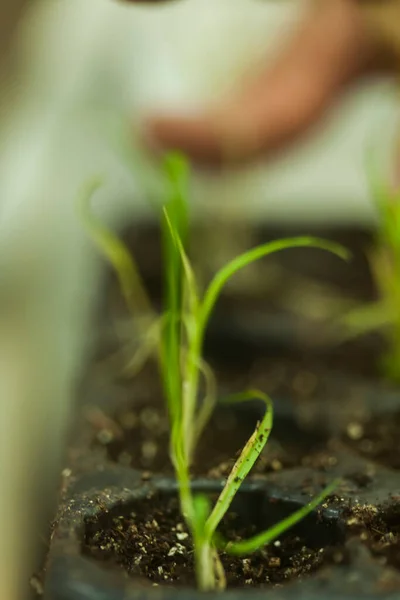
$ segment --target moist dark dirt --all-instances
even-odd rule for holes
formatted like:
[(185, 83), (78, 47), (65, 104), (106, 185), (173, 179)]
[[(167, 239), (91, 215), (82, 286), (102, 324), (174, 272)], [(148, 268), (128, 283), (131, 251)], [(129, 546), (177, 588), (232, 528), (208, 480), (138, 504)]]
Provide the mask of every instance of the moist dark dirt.
[[(87, 417), (96, 429), (92, 445), (103, 447), (109, 459), (123, 465), (156, 473), (172, 474), (172, 466), (168, 457), (169, 423), (161, 392), (154, 383), (154, 378), (149, 375), (155, 392), (142, 398), (135, 393), (135, 386), (127, 392), (128, 401), (110, 418), (101, 419), (98, 412), (88, 412)], [(193, 467), (193, 474), (219, 477), (226, 475), (232, 467), (235, 459), (252, 433), (261, 414), (262, 406), (254, 403), (235, 411), (230, 407), (216, 409), (200, 440)], [(295, 423), (281, 421), (277, 416), (271, 436), (255, 467), (255, 472), (264, 473), (299, 466), (311, 466), (315, 457), (315, 465), (319, 467), (324, 463), (324, 451), (327, 465), (332, 463), (330, 451), (326, 449), (326, 441), (321, 435), (308, 431), (303, 431)], [(311, 372), (297, 369), (291, 373), (291, 380), (287, 368), (282, 370), (278, 364), (270, 371), (276, 375), (264, 377), (269, 383), (269, 387), (284, 391), (295, 388), (299, 399), (318, 393), (319, 383)], [(220, 369), (222, 394), (249, 388), (251, 375), (238, 371), (232, 376)], [(255, 386), (265, 390), (265, 386), (259, 386), (260, 377), (255, 376)]]
[[(324, 470), (336, 464), (335, 450), (338, 441), (358, 454), (387, 467), (400, 469), (400, 439), (398, 435), (400, 424), (400, 414), (389, 414), (368, 419), (347, 420), (346, 412), (353, 413), (352, 402), (357, 403), (368, 390), (334, 376), (328, 378), (322, 369), (317, 369), (288, 361), (272, 361), (259, 359), (249, 370), (234, 369), (221, 366), (216, 369), (222, 395), (250, 388), (258, 388), (268, 393), (274, 401), (275, 410), (274, 429), (252, 473), (265, 473), (303, 466)], [(88, 411), (87, 416), (93, 428), (92, 445), (103, 448), (106, 458), (122, 465), (155, 473), (173, 474), (173, 470), (168, 455), (169, 423), (156, 374), (150, 370), (135, 382), (125, 388), (125, 401), (108, 417), (102, 418), (98, 411)], [(254, 429), (261, 414), (259, 405), (255, 403), (241, 409), (217, 408), (200, 441), (193, 466), (193, 474), (220, 477), (228, 474), (236, 458)], [(285, 401), (290, 412), (289, 416), (280, 408)], [(336, 435), (329, 431), (335, 419)], [(333, 407), (334, 414), (327, 413), (329, 407)], [(323, 430), (328, 421), (329, 427)]]
[[(156, 473), (172, 474), (172, 467), (168, 454), (168, 421), (162, 407), (145, 405), (126, 411), (116, 418), (122, 437), (110, 440), (111, 429), (98, 431), (96, 444), (105, 444), (108, 457), (116, 462)], [(218, 410), (202, 436), (193, 466), (193, 474), (204, 475), (218, 478), (227, 474), (232, 467), (235, 459), (254, 430), (257, 420), (257, 415), (239, 415)], [(318, 442), (312, 439), (304, 439), (303, 444), (294, 442), (283, 445), (275, 434), (267, 445), (256, 466), (257, 472), (270, 472), (301, 465), (311, 450), (318, 447)]]
[(379, 562), (383, 566), (391, 566), (400, 570), (400, 498), (392, 498), (393, 502), (388, 508), (380, 509), (373, 505), (364, 505), (353, 507), (347, 511), (346, 518), (346, 522), (350, 535), (357, 537), (366, 545), (372, 554)]
[[(98, 523), (88, 523), (84, 551), (93, 557), (123, 567), (128, 574), (143, 583), (146, 581), (156, 585), (195, 586), (192, 541), (179, 513), (177, 498), (166, 499), (155, 496), (138, 505), (130, 515), (113, 518), (107, 525)], [(222, 553), (221, 558), (229, 587), (262, 586), (284, 583), (307, 576), (323, 565), (338, 559), (344, 560), (344, 554), (333, 548), (309, 547), (303, 538), (289, 536), (282, 540), (279, 540), (247, 558), (238, 558)], [(221, 526), (221, 532), (228, 540), (237, 541), (247, 538), (256, 533), (254, 527), (245, 527), (238, 525), (236, 515), (229, 514)]]
[[(112, 568), (121, 567), (140, 585), (194, 586), (193, 555), (191, 541), (179, 512), (176, 499), (161, 500), (156, 496), (135, 507), (135, 512), (88, 525), (84, 551)], [(389, 467), (398, 468), (400, 417), (396, 416), (349, 423), (341, 436), (336, 437), (303, 430), (295, 424), (287, 422), (278, 415), (271, 438), (252, 471), (256, 476), (295, 467), (310, 467), (318, 471), (326, 472), (337, 463), (337, 447), (344, 446), (367, 458)], [(92, 444), (103, 447), (107, 459), (144, 470), (144, 479), (154, 473), (173, 474), (168, 455), (168, 421), (160, 395), (155, 394), (152, 401), (133, 398), (113, 416), (112, 425), (98, 431)], [(332, 564), (348, 564), (351, 559), (345, 546), (314, 546), (306, 539), (289, 535), (251, 556), (244, 558), (221, 557), (229, 587), (264, 586), (279, 585), (307, 577), (322, 567)], [(202, 439), (193, 469), (195, 474), (218, 478), (227, 476), (239, 452), (253, 430), (258, 417), (257, 409), (253, 407), (240, 413), (229, 410), (217, 410)], [(346, 510), (347, 537), (361, 540), (381, 566), (400, 568), (400, 505), (394, 497), (394, 504), (384, 510), (372, 505), (357, 505)], [(284, 367), (276, 367), (275, 378), (267, 376), (272, 388), (280, 392), (287, 391), (295, 404), (300, 404), (320, 395), (326, 383), (310, 370), (289, 368), (287, 362)], [(228, 539), (243, 539), (255, 534), (254, 528), (238, 526), (233, 515), (224, 521), (223, 532)], [(369, 473), (356, 471), (347, 475), (361, 488), (368, 487), (372, 481)], [(236, 372), (236, 384), (245, 384), (247, 375)], [(222, 367), (219, 372), (224, 381), (226, 373)]]
[[(87, 523), (83, 552), (103, 562), (105, 566), (122, 568), (141, 585), (195, 586), (192, 541), (180, 514), (177, 499), (173, 497), (168, 499), (155, 495), (136, 507), (130, 513), (113, 517), (106, 516)], [(345, 544), (326, 546), (313, 544), (306, 539), (289, 533), (263, 549), (245, 558), (236, 558), (221, 552), (221, 560), (225, 571), (228, 587), (263, 587), (283, 584), (302, 579), (329, 565), (346, 565), (350, 563), (350, 556)], [(357, 539), (367, 548), (382, 567), (400, 568), (400, 502), (385, 509), (379, 509), (373, 505), (359, 505), (345, 510), (346, 540)], [(257, 533), (255, 527), (241, 525), (236, 515), (230, 512), (221, 525), (221, 532), (228, 540), (239, 541)]]
[(350, 425), (344, 437), (345, 441), (354, 449), (363, 456), (370, 460), (397, 470), (400, 469), (400, 412), (380, 417), (376, 416), (365, 423), (355, 423)]
[[(275, 426), (270, 439), (252, 471), (256, 476), (295, 467), (310, 467), (315, 470), (325, 472), (337, 464), (337, 447), (346, 447), (376, 463), (398, 469), (400, 415), (350, 422), (338, 436), (304, 429), (297, 423), (281, 415), (277, 406), (280, 397), (290, 397), (294, 407), (319, 400), (339, 393), (324, 376), (323, 371), (288, 361), (264, 361), (260, 359), (250, 370), (230, 369), (220, 364), (218, 373), (223, 393), (248, 387), (251, 379), (277, 399)], [(101, 520), (88, 525), (84, 551), (112, 568), (122, 568), (140, 585), (194, 586), (193, 555), (191, 540), (179, 512), (176, 499), (162, 500), (155, 496), (135, 508), (135, 512)], [(168, 421), (161, 395), (153, 376), (143, 373), (149, 384), (143, 382), (138, 389), (146, 389), (145, 398), (127, 386), (127, 399), (94, 433), (92, 445), (103, 448), (105, 459), (142, 470), (146, 479), (153, 473), (173, 474), (168, 455)], [(348, 564), (351, 559), (345, 546), (314, 546), (306, 539), (288, 535), (248, 558), (233, 558), (227, 555), (221, 556), (229, 587), (265, 586), (279, 585), (307, 577), (327, 565)], [(259, 416), (257, 405), (251, 405), (241, 412), (217, 409), (202, 438), (193, 468), (194, 474), (220, 478), (228, 475), (238, 454), (252, 432)], [(346, 516), (347, 538), (359, 538), (380, 565), (400, 569), (400, 509), (394, 498), (394, 505), (383, 510), (371, 504), (347, 508)], [(254, 528), (238, 526), (233, 514), (224, 521), (224, 533), (228, 539), (244, 539), (255, 533)], [(369, 486), (371, 479), (369, 473), (358, 471), (347, 475), (361, 488)], [(347, 388), (343, 401), (357, 395)]]

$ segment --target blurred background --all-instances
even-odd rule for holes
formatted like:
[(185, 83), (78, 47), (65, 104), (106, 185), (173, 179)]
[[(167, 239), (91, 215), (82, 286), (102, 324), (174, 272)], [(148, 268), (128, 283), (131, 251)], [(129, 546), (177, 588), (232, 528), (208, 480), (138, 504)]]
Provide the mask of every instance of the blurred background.
[[(155, 7), (129, 6), (110, 0), (13, 0), (2, 4), (0, 28), (2, 71), (0, 98), (0, 412), (2, 493), (0, 497), (0, 592), (9, 600), (27, 597), (31, 574), (40, 560), (40, 546), (44, 546), (62, 462), (65, 434), (71, 408), (76, 400), (76, 386), (85, 367), (91, 342), (92, 317), (100, 302), (105, 270), (86, 238), (76, 216), (74, 204), (83, 184), (99, 174), (105, 182), (96, 199), (96, 211), (112, 226), (124, 231), (127, 225), (145, 232), (154, 218), (148, 200), (157, 190), (157, 178), (139, 141), (142, 116), (154, 110), (195, 110), (232, 89), (240, 78), (263, 60), (272, 60), (304, 9), (304, 4), (246, 0), (187, 0)], [(368, 229), (374, 226), (375, 215), (365, 177), (365, 146), (373, 140), (384, 151), (392, 146), (393, 125), (398, 118), (398, 100), (393, 82), (380, 78), (351, 91), (313, 134), (277, 160), (264, 161), (229, 173), (194, 172), (193, 211), (197, 218), (224, 228), (230, 253), (229, 231), (241, 230), (241, 237), (235, 233), (236, 250), (244, 248), (258, 228), (349, 228)], [(218, 239), (211, 248), (216, 256), (220, 250)]]

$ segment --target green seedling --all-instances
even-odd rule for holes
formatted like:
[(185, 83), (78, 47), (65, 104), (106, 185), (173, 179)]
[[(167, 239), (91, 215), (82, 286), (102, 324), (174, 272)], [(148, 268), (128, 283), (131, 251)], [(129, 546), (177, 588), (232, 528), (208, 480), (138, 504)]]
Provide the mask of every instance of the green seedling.
[(348, 339), (373, 331), (380, 331), (385, 335), (387, 349), (382, 361), (382, 365), (384, 373), (388, 379), (400, 381), (400, 190), (396, 191), (387, 183), (378, 168), (377, 163), (372, 153), (368, 153), (367, 172), (372, 193), (378, 213), (379, 221), (379, 226), (376, 233), (373, 247), (369, 253), (369, 262), (379, 295), (378, 300), (356, 308), (348, 312), (341, 320), (345, 328), (344, 337)]
[[(188, 254), (189, 231), (188, 200), (189, 169), (186, 160), (181, 155), (169, 154), (165, 161), (166, 198), (160, 210), (163, 242), (165, 290), (164, 308), (160, 317), (154, 316), (149, 321), (153, 327), (153, 353), (158, 363), (170, 420), (170, 455), (178, 482), (181, 511), (190, 531), (193, 541), (196, 575), (199, 588), (204, 591), (225, 588), (225, 576), (219, 556), (220, 551), (238, 555), (248, 555), (274, 540), (304, 517), (332, 492), (337, 482), (333, 483), (308, 505), (268, 530), (240, 543), (226, 541), (221, 538), (218, 528), (236, 495), (267, 442), (273, 425), (273, 407), (270, 398), (259, 390), (252, 390), (226, 398), (224, 402), (243, 402), (257, 398), (265, 404), (264, 415), (242, 450), (213, 508), (207, 497), (193, 493), (191, 485), (191, 466), (199, 440), (208, 423), (217, 401), (217, 387), (213, 372), (202, 356), (204, 338), (209, 320), (216, 303), (225, 285), (236, 273), (250, 264), (275, 252), (290, 248), (303, 247), (317, 248), (331, 252), (344, 259), (348, 258), (348, 253), (342, 246), (328, 241), (311, 237), (297, 237), (278, 240), (258, 246), (238, 256), (218, 271), (204, 291), (200, 291)], [(83, 198), (83, 222), (96, 245), (116, 270), (128, 306), (134, 311), (145, 309), (148, 314), (154, 315), (154, 310), (148, 310), (147, 295), (145, 304), (143, 289), (133, 258), (114, 234), (103, 227), (93, 216), (90, 209), (90, 195)], [(137, 302), (134, 290), (138, 290)]]

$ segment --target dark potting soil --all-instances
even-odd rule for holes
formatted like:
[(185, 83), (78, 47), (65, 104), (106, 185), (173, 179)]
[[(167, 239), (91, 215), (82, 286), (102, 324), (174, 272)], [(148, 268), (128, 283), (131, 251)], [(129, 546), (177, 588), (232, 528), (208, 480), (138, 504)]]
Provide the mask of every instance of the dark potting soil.
[(368, 459), (379, 464), (398, 470), (400, 467), (400, 411), (393, 414), (382, 416), (376, 416), (365, 423), (355, 423), (349, 424), (344, 439), (349, 446)]
[[(132, 391), (132, 400), (116, 411), (112, 419), (102, 419), (98, 411), (87, 411), (87, 417), (95, 429), (93, 444), (104, 448), (109, 459), (122, 465), (157, 473), (173, 474), (168, 452), (169, 434), (169, 423), (161, 392), (153, 385), (155, 393), (143, 398), (135, 395), (134, 385)], [(212, 417), (200, 440), (193, 467), (193, 474), (204, 475), (218, 478), (228, 474), (245, 443), (252, 433), (261, 414), (259, 404), (233, 411), (231, 407), (217, 408)], [(326, 440), (319, 435), (309, 431), (303, 431), (293, 423), (280, 423), (278, 418), (270, 438), (253, 472), (264, 473), (313, 463), (313, 453), (319, 467), (325, 461), (320, 452), (326, 451)], [(311, 375), (306, 372), (294, 379), (299, 389), (299, 396), (312, 387)], [(237, 386), (233, 387), (229, 386), (230, 391), (247, 389), (246, 376), (236, 374)], [(327, 465), (331, 460), (329, 451), (325, 452)]]
[[(147, 498), (145, 502), (136, 504), (133, 511), (115, 516), (105, 516), (87, 523), (83, 550), (84, 554), (100, 561), (109, 568), (122, 568), (139, 586), (164, 585), (195, 587), (193, 551), (190, 536), (180, 514), (177, 497), (164, 498), (156, 494)], [(322, 568), (331, 565), (350, 565), (351, 557), (346, 543), (322, 544), (303, 536), (294, 535), (289, 532), (261, 550), (244, 558), (232, 557), (225, 553), (220, 554), (226, 577), (228, 587), (258, 587), (277, 586), (306, 578)], [(384, 510), (373, 505), (363, 504), (344, 510), (345, 539), (361, 542), (382, 568), (400, 568), (400, 504), (395, 504)], [(241, 523), (236, 514), (228, 513), (221, 525), (220, 530), (227, 540), (239, 541), (257, 533), (256, 527)]]
[[(172, 474), (172, 467), (168, 454), (169, 435), (167, 430), (168, 420), (162, 409), (146, 406), (122, 414), (117, 422), (128, 424), (129, 429), (121, 429), (122, 437), (109, 441), (110, 432), (100, 431), (97, 436), (98, 443), (105, 443), (108, 457), (119, 464), (143, 469), (152, 473)], [(245, 443), (254, 430), (256, 420), (244, 415), (242, 421), (236, 416), (223, 411), (217, 413), (210, 423), (199, 444), (192, 470), (194, 475), (204, 475), (218, 478), (228, 474)], [(255, 468), (255, 472), (268, 472), (298, 466), (307, 461), (307, 457), (313, 448), (318, 449), (317, 441), (310, 438), (282, 445), (280, 441), (273, 435)]]
[(385, 509), (380, 509), (373, 505), (366, 505), (357, 507), (353, 507), (347, 511), (346, 518), (349, 534), (360, 539), (368, 548), (372, 555), (376, 558), (380, 565), (394, 567), (400, 570), (400, 506), (399, 502), (400, 498), (393, 498), (393, 504)]
[[(96, 559), (123, 567), (128, 574), (143, 584), (185, 586), (195, 587), (193, 550), (192, 541), (179, 511), (179, 504), (177, 498), (161, 498), (156, 495), (135, 507), (135, 511), (126, 516), (121, 515), (104, 521), (87, 524), (84, 552)], [(288, 536), (245, 558), (233, 557), (221, 552), (221, 560), (229, 587), (264, 586), (283, 583), (309, 575), (323, 565), (333, 561), (345, 561), (345, 555), (337, 549), (308, 546), (303, 538), (292, 536)], [(235, 541), (245, 539), (256, 533), (255, 527), (238, 524), (236, 514), (229, 513), (220, 527), (220, 531), (228, 540)]]
[[(270, 438), (253, 470), (259, 474), (297, 467), (312, 467), (322, 471), (336, 465), (336, 448), (344, 446), (358, 454), (388, 468), (400, 469), (400, 439), (398, 435), (400, 424), (400, 414), (386, 413), (379, 416), (365, 407), (365, 396), (369, 391), (368, 386), (344, 379), (333, 373), (289, 362), (261, 360), (248, 370), (220, 367), (217, 371), (221, 394), (252, 388), (258, 388), (269, 394), (274, 401), (274, 426)], [(125, 399), (110, 417), (103, 418), (98, 409), (86, 411), (92, 430), (92, 445), (103, 449), (106, 458), (121, 465), (156, 473), (172, 474), (173, 470), (168, 456), (169, 422), (156, 375), (150, 371), (125, 389)], [(193, 466), (193, 474), (222, 478), (228, 474), (242, 448), (251, 434), (261, 414), (259, 405), (253, 404), (240, 410), (218, 407), (202, 436)]]
[[(252, 471), (254, 478), (298, 468), (310, 468), (316, 472), (326, 473), (336, 466), (344, 449), (371, 461), (346, 474), (360, 489), (368, 488), (379, 465), (396, 469), (400, 467), (398, 459), (400, 416), (391, 414), (368, 417), (368, 411), (332, 429), (318, 429), (317, 420), (309, 427), (302, 427), (301, 423), (307, 422), (309, 407), (319, 407), (319, 418), (329, 422), (358, 402), (365, 391), (363, 387), (345, 386), (338, 377), (326, 378), (323, 370), (312, 369), (310, 365), (276, 361), (267, 366), (262, 360), (244, 372), (220, 366), (218, 372), (223, 393), (248, 387), (251, 379), (256, 386), (267, 390), (275, 399), (275, 425), (270, 439)], [(135, 506), (134, 512), (97, 520), (87, 525), (84, 552), (112, 568), (122, 567), (138, 585), (195, 586), (191, 540), (181, 517), (176, 498), (161, 499), (156, 495)], [(144, 482), (154, 474), (174, 474), (168, 455), (168, 420), (155, 377), (143, 373), (144, 382), (137, 387), (147, 392), (143, 395), (135, 393), (135, 387), (126, 386), (127, 399), (106, 421), (92, 419), (92, 446), (103, 449), (105, 460), (142, 470)], [(350, 565), (351, 559), (346, 545), (314, 545), (305, 537), (289, 535), (246, 558), (233, 558), (227, 555), (221, 555), (229, 587), (264, 586), (279, 585), (307, 577), (327, 565)], [(255, 405), (242, 411), (217, 408), (202, 438), (193, 468), (193, 474), (219, 479), (228, 475), (240, 451), (254, 429), (259, 413)], [(400, 505), (394, 497), (393, 504), (384, 508), (373, 504), (356, 504), (345, 509), (346, 537), (358, 539), (382, 568), (393, 567), (400, 570)], [(223, 523), (223, 533), (229, 539), (243, 539), (255, 534), (254, 526), (238, 526), (232, 514)], [(290, 397), (290, 406), (298, 411), (296, 420), (279, 407), (279, 398)], [(332, 415), (327, 411), (336, 397), (338, 402)], [(307, 480), (303, 489), (307, 492)]]

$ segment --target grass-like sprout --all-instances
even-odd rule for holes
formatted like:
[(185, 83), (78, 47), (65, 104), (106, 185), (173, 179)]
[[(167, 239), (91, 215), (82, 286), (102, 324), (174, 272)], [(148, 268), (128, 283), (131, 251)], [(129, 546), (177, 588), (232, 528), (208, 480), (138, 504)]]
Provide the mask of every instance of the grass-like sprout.
[(367, 156), (367, 173), (372, 194), (379, 217), (379, 224), (372, 247), (368, 256), (371, 269), (379, 296), (378, 300), (356, 308), (347, 313), (342, 319), (342, 323), (345, 327), (344, 337), (349, 338), (358, 336), (373, 331), (380, 331), (384, 334), (386, 342), (386, 351), (381, 361), (384, 375), (389, 379), (399, 382), (400, 378), (400, 189), (396, 191), (386, 180), (378, 167), (378, 163), (373, 153), (369, 152)]
[[(196, 576), (199, 588), (206, 591), (225, 587), (224, 571), (218, 554), (219, 550), (238, 555), (248, 555), (275, 539), (309, 513), (333, 490), (336, 483), (332, 484), (310, 503), (268, 530), (249, 539), (236, 543), (222, 540), (218, 528), (239, 489), (267, 442), (273, 425), (273, 408), (270, 398), (256, 389), (232, 396), (224, 401), (234, 402), (258, 399), (265, 404), (265, 413), (241, 452), (213, 508), (206, 497), (193, 494), (191, 486), (191, 466), (198, 442), (209, 421), (217, 400), (216, 384), (213, 372), (202, 356), (203, 343), (208, 323), (215, 305), (225, 285), (231, 277), (251, 263), (275, 252), (290, 248), (311, 247), (329, 251), (344, 259), (348, 258), (348, 252), (341, 246), (326, 240), (309, 237), (297, 237), (277, 240), (256, 247), (238, 256), (218, 271), (202, 294), (199, 289), (187, 251), (189, 238), (188, 197), (189, 167), (183, 156), (171, 153), (165, 160), (164, 169), (167, 187), (166, 198), (161, 210), (161, 227), (163, 240), (165, 290), (164, 308), (159, 323), (156, 353), (170, 420), (170, 455), (178, 481), (181, 511), (191, 533), (194, 549)], [(138, 310), (134, 289), (138, 290), (139, 307), (143, 308), (143, 290), (134, 260), (118, 238), (95, 219), (89, 207), (91, 194), (86, 194), (81, 205), (81, 215), (85, 226), (98, 247), (115, 268), (125, 297), (132, 310)], [(199, 397), (202, 378), (206, 384), (204, 397)]]

